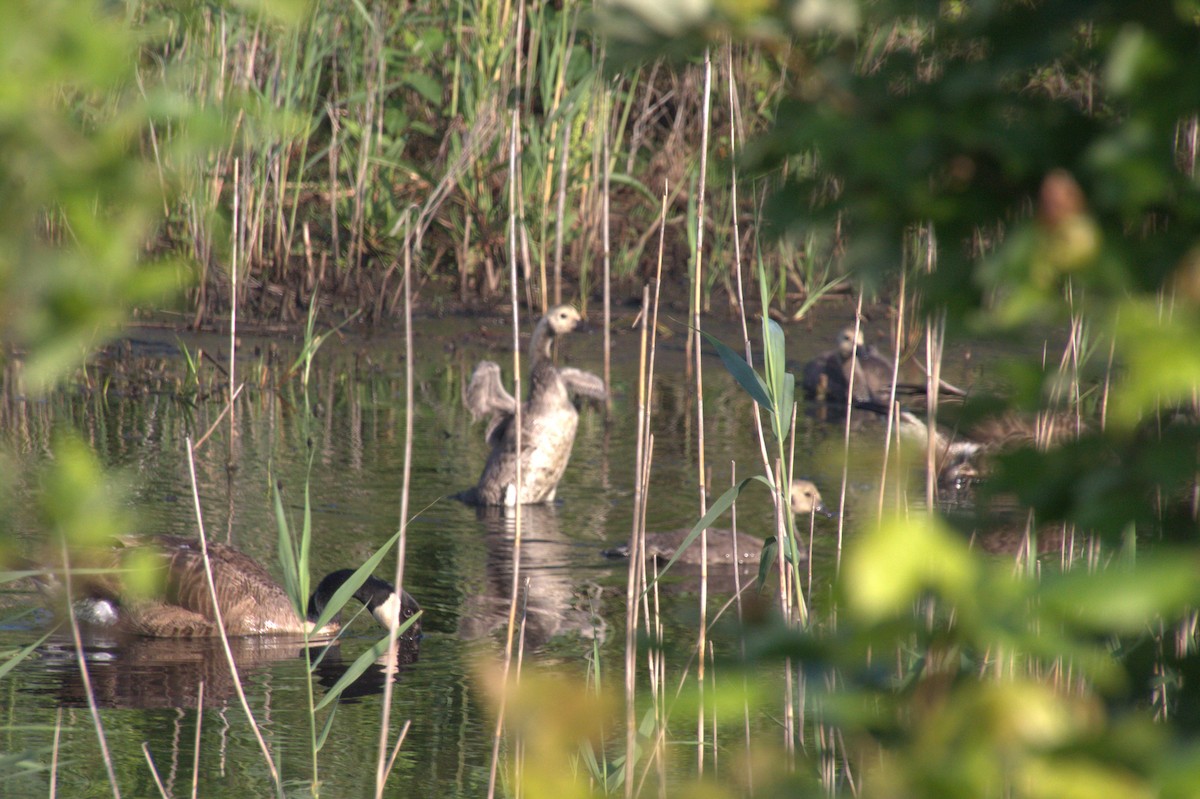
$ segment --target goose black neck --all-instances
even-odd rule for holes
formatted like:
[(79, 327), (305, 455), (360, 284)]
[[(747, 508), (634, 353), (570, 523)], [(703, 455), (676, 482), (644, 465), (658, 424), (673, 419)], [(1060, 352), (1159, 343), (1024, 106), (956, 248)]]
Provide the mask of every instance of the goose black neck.
[[(324, 577), (310, 597), (308, 608), (308, 619), (314, 621), (319, 617), (333, 596), (349, 579), (355, 572), (350, 569), (344, 569), (330, 573)], [(390, 582), (369, 575), (353, 596), (371, 611), (395, 594), (395, 588)]]

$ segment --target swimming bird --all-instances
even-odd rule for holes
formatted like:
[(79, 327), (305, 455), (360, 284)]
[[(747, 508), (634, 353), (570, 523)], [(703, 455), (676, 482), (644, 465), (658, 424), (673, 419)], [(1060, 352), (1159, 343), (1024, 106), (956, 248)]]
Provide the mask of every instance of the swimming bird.
[(516, 399), (510, 395), (501, 382), (499, 365), (490, 361), (480, 361), (474, 372), (467, 390), (466, 404), (474, 419), (491, 416), (485, 435), (491, 451), (477, 485), (458, 497), (469, 504), (513, 506), (517, 504), (533, 504), (553, 501), (557, 486), (569, 461), (578, 422), (578, 414), (571, 395), (601, 400), (607, 396), (603, 380), (592, 373), (569, 367), (557, 367), (553, 362), (551, 348), (555, 339), (577, 329), (584, 321), (579, 312), (570, 305), (559, 305), (549, 310), (539, 321), (531, 338), (530, 395), (521, 408), (521, 490), (519, 496), (516, 489), (517, 455)]
[[(1076, 416), (1069, 414), (1044, 414), (1032, 419), (1011, 413), (1007, 413), (986, 419), (971, 427), (965, 436), (951, 436), (935, 428), (932, 439), (939, 483), (944, 486), (962, 488), (982, 480), (990, 469), (990, 460), (995, 454), (1025, 447), (1047, 447), (1061, 443), (1077, 436), (1086, 426)], [(901, 411), (898, 418), (900, 434), (924, 448), (930, 444), (929, 428), (925, 421), (909, 411)]]
[[(199, 540), (162, 534), (146, 538), (121, 538), (116, 549), (106, 557), (115, 564), (149, 563), (160, 585), (147, 592), (125, 582), (118, 568), (97, 575), (73, 575), (73, 603), (76, 615), (85, 624), (140, 636), (178, 638), (210, 637), (220, 635)], [(336, 619), (317, 631), (313, 625), (333, 596), (354, 573), (349, 569), (335, 571), (322, 579), (308, 602), (307, 619), (301, 619), (284, 590), (256, 560), (233, 547), (215, 542), (206, 543), (217, 603), (228, 636), (290, 635), (313, 634), (323, 637), (331, 636), (341, 627)], [(419, 611), (419, 604), (406, 592), (397, 593), (393, 585), (379, 578), (368, 577), (354, 594), (382, 626), (392, 630)], [(419, 631), (419, 621), (406, 630), (405, 636), (415, 636)]]
[[(802, 377), (802, 387), (808, 399), (831, 403), (844, 403), (850, 393), (853, 376), (853, 399), (855, 403), (886, 409), (892, 401), (893, 384), (896, 374), (893, 361), (865, 342), (862, 329), (848, 325), (839, 332), (835, 347), (815, 357), (805, 365)], [(896, 382), (895, 394), (909, 396), (926, 394), (926, 386), (922, 384)], [(939, 391), (955, 396), (965, 396), (964, 391), (944, 381), (939, 381)]]
[(889, 402), (894, 371), (891, 361), (883, 356), (872, 346), (865, 344), (862, 329), (850, 325), (839, 332), (835, 347), (815, 357), (805, 365), (802, 378), (802, 386), (807, 398), (830, 402), (844, 402), (849, 394), (853, 375), (853, 398), (857, 401)]
[[(735, 536), (732, 530), (709, 529), (707, 540), (707, 560), (710, 565), (737, 565), (758, 563), (764, 541), (753, 536), (739, 533)], [(645, 557), (665, 564), (678, 554), (677, 564), (699, 566), (703, 561), (700, 545), (694, 541), (685, 548), (681, 549), (690, 533), (690, 528), (669, 531), (645, 533)], [(805, 479), (794, 479), (790, 485), (789, 500), (791, 512), (797, 516), (809, 516), (817, 514), (830, 518), (836, 515), (826, 507), (815, 484)], [(630, 554), (629, 543), (603, 551), (606, 556), (616, 558), (628, 558)]]

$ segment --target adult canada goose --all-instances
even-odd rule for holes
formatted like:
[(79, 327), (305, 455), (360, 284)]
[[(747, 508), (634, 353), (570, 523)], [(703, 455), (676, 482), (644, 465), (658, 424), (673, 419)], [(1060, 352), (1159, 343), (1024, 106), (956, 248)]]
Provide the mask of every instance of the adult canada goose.
[[(735, 537), (731, 530), (709, 529), (707, 541), (707, 560), (710, 565), (736, 565), (758, 563), (763, 541), (751, 535), (739, 534)], [(694, 540), (691, 545), (681, 549), (691, 530), (687, 529), (647, 533), (645, 537), (645, 557), (665, 564), (678, 554), (677, 564), (699, 566), (703, 561), (700, 547)], [(819, 490), (811, 481), (804, 479), (794, 479), (791, 484), (789, 501), (791, 512), (797, 516), (809, 516), (817, 514), (830, 518), (835, 515), (823, 503)], [(630, 554), (629, 543), (603, 551), (606, 556), (617, 558), (628, 558)]]
[(530, 395), (521, 408), (521, 489), (519, 497), (516, 490), (517, 455), (516, 400), (502, 385), (499, 365), (484, 360), (476, 367), (467, 390), (466, 404), (474, 419), (487, 415), (491, 416), (485, 435), (491, 451), (477, 485), (458, 497), (469, 504), (510, 506), (554, 501), (557, 486), (569, 461), (578, 422), (578, 413), (572, 401), (572, 394), (600, 400), (607, 396), (603, 380), (592, 373), (569, 367), (558, 367), (553, 363), (551, 349), (554, 339), (578, 328), (584, 319), (576, 309), (568, 305), (560, 305), (550, 309), (539, 321), (531, 338)]
[[(93, 576), (73, 576), (74, 610), (82, 622), (122, 633), (154, 637), (187, 638), (220, 635), (199, 540), (163, 535), (147, 538), (122, 538), (115, 554), (116, 565), (124, 561), (150, 563), (159, 585), (145, 594), (121, 580), (119, 569)], [(208, 541), (207, 546), (217, 603), (228, 636), (291, 635), (314, 634), (325, 638), (340, 629), (336, 619), (318, 631), (312, 627), (336, 591), (352, 576), (352, 569), (336, 571), (322, 579), (308, 602), (307, 619), (300, 618), (283, 588), (253, 558), (230, 546)], [(419, 611), (419, 605), (406, 591), (397, 596), (394, 585), (370, 576), (353, 594), (382, 625), (392, 630)], [(419, 621), (406, 630), (406, 637), (419, 634)]]

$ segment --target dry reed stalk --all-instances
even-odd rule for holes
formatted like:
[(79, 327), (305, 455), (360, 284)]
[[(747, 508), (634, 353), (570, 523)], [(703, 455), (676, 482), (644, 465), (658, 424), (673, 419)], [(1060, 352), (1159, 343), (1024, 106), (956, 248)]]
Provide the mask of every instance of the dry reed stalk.
[[(631, 551), (627, 581), (627, 606), (625, 658), (626, 682), (626, 763), (632, 763), (636, 746), (637, 724), (635, 709), (638, 607), (643, 608), (648, 630), (652, 630), (648, 604), (641, 601), (647, 583), (645, 549), (645, 522), (653, 448), (653, 437), (650, 427), (655, 369), (657, 331), (665, 225), (660, 225), (660, 231), (653, 303), (650, 302), (648, 287), (643, 290), (642, 328), (639, 367), (638, 427), (636, 438), (636, 464), (634, 526), (631, 532)], [(661, 663), (661, 651), (658, 662), (653, 650), (647, 653), (652, 695), (657, 706), (659, 681), (657, 665)], [(666, 219), (668, 186), (664, 183), (659, 219)], [(631, 769), (627, 764), (625, 785), (627, 798), (632, 796)], [(655, 623), (659, 621), (657, 611), (657, 583), (655, 589)], [(662, 752), (655, 750), (656, 760), (660, 758)]]
[(205, 685), (204, 680), (200, 680), (198, 684), (197, 698), (196, 729), (194, 743), (191, 794), (192, 799), (197, 799), (198, 794), (200, 753), (201, 749), (201, 739), (203, 720), (203, 704)]
[(941, 368), (944, 348), (945, 318), (944, 312), (939, 312), (936, 318), (928, 321), (926, 327), (926, 357), (929, 367), (927, 375), (927, 386), (928, 440), (926, 446), (926, 508), (929, 512), (934, 509), (937, 497), (938, 478), (936, 461), (938, 450), (936, 429)]
[[(640, 316), (640, 329), (638, 400), (635, 452), (636, 478), (634, 482), (634, 514), (626, 586), (626, 631), (624, 656), (625, 682), (626, 762), (631, 762), (636, 746), (637, 722), (635, 708), (636, 689), (637, 623), (642, 584), (637, 580), (641, 573), (639, 562), (644, 560), (644, 524), (642, 500), (645, 484), (642, 478), (646, 447), (645, 435), (646, 403), (646, 373), (649, 315), (649, 286), (643, 288), (642, 310)], [(626, 797), (632, 797), (632, 779), (625, 780)]]
[[(711, 51), (706, 47), (704, 61), (703, 106), (701, 130), (700, 174), (698, 190), (696, 246), (694, 257), (692, 303), (694, 335), (692, 334), (696, 393), (698, 495), (700, 519), (707, 513), (704, 411), (701, 346), (699, 341), (701, 304), (701, 286), (703, 282), (703, 255), (706, 203), (707, 154), (711, 116), (711, 84), (712, 74)], [(699, 693), (697, 729), (697, 760), (698, 772), (701, 776), (704, 771), (705, 734), (704, 657), (706, 646), (708, 575), (707, 562), (707, 529), (700, 533), (700, 551), (701, 555), (698, 638), (697, 686)]]
[(198, 488), (198, 484), (192, 440), (189, 436), (186, 440), (187, 458), (193, 501), (206, 580), (218, 632), (237, 696), (256, 740), (259, 745), (276, 787), (276, 793), (282, 797), (284, 792), (280, 776), (265, 740), (249, 705), (231, 649), (216, 594), (211, 563), (208, 552), (205, 530)]
[(195, 444), (195, 449), (199, 450), (207, 440), (215, 431), (217, 427), (227, 413), (231, 414), (233, 403), (241, 393), (245, 384), (240, 384), (236, 389), (231, 392), (230, 402), (224, 406), (218, 416)]
[[(839, 574), (843, 549), (845, 509), (848, 481), (849, 450), (850, 442), (851, 418), (853, 408), (854, 386), (857, 370), (857, 347), (852, 351), (850, 376), (848, 381), (844, 428), (842, 473), (839, 497), (837, 540), (835, 562), (835, 575)], [(855, 316), (854, 334), (856, 342), (861, 334), (863, 296), (861, 290), (858, 294)]]
[[(738, 174), (736, 165), (738, 149), (738, 124), (730, 126), (731, 168), (730, 190), (731, 194), (731, 220), (734, 232), (733, 239), (736, 294), (746, 362), (754, 369), (753, 349), (749, 335), (742, 275), (740, 228), (738, 218)], [(765, 476), (773, 485), (775, 480), (767, 449), (759, 405), (752, 401), (751, 408), (753, 421)], [(737, 120), (736, 83), (733, 72), (732, 43), (727, 43), (727, 59), (730, 117)], [(764, 305), (762, 312), (767, 313), (766, 298), (762, 298)], [(777, 493), (774, 501), (778, 507), (781, 500)], [(742, 614), (739, 606), (739, 619)]]
[(57, 769), (59, 757), (62, 723), (63, 710), (61, 706), (56, 709), (56, 716), (52, 748), (52, 754), (50, 768), (50, 782), (48, 795), (50, 799), (56, 799), (57, 791)]
[(114, 799), (120, 799), (121, 795), (106, 737), (102, 720), (100, 716), (84, 654), (81, 634), (72, 599), (71, 570), (67, 545), (65, 539), (61, 542), (65, 595), (67, 599), (68, 617), (76, 659), (101, 753), (109, 783)]
[(406, 720), (402, 727), (385, 767), (385, 773), (390, 773), (393, 767), (411, 726), (411, 720)]
[[(404, 242), (404, 275), (405, 365), (405, 432), (400, 503), (400, 536), (396, 546), (396, 561), (393, 578), (397, 596), (402, 596), (403, 581), (406, 556), (407, 528), (412, 467), (414, 426), (414, 352), (412, 328), (411, 255), (412, 228), (408, 225)], [(395, 754), (388, 758), (390, 718), (394, 680), (390, 677), (397, 669), (397, 647), (394, 639), (385, 656), (385, 672), (388, 676), (384, 683), (377, 757), (375, 799), (381, 799)], [(411, 219), (411, 214), (406, 210), (405, 217), (406, 225)]]
[(170, 799), (167, 791), (159, 775), (149, 750), (148, 741), (144, 741), (141, 747), (151, 773), (154, 782), (159, 792), (159, 795), (165, 799)]
[[(366, 249), (365, 218), (366, 211), (364, 199), (367, 193), (368, 168), (373, 160), (371, 131), (382, 117), (379, 109), (383, 106), (386, 89), (386, 58), (383, 52), (384, 42), (383, 22), (380, 18), (380, 8), (376, 6), (368, 27), (370, 35), (363, 38), (363, 63), (364, 83), (362, 90), (365, 102), (355, 107), (359, 109), (358, 127), (361, 131), (357, 158), (350, 225), (350, 257), (348, 264), (357, 274), (362, 272), (363, 256)], [(371, 72), (376, 73), (373, 87)]]
[(236, 432), (235, 408), (232, 400), (236, 376), (237, 315), (238, 295), (239, 248), (237, 244), (237, 232), (242, 224), (239, 215), (240, 205), (238, 179), (240, 167), (240, 159), (234, 159), (234, 187), (232, 229), (234, 240), (231, 254), (230, 331), (229, 375), (228, 373), (231, 400), (229, 404), (229, 436), (227, 456), (229, 465), (234, 463), (234, 444)]
[(898, 310), (896, 316), (894, 335), (893, 365), (886, 422), (883, 457), (882, 461), (877, 509), (877, 518), (882, 518), (891, 449), (892, 436), (895, 425), (896, 413), (898, 405), (896, 396), (902, 345), (904, 338), (904, 326), (906, 295), (906, 270), (901, 269), (900, 274)]
[[(611, 252), (610, 229), (610, 179), (611, 175), (610, 124), (605, 124), (602, 136), (603, 159), (602, 186), (602, 203), (603, 297), (604, 331), (603, 351), (604, 357), (603, 375), (605, 387), (611, 386)], [(605, 413), (606, 422), (610, 421), (612, 409), (611, 390), (605, 393)]]
[[(565, 207), (567, 191), (567, 169), (572, 117), (568, 117), (564, 122), (560, 156), (556, 204), (556, 220), (553, 277), (554, 277), (553, 296), (555, 305), (562, 304), (562, 269), (565, 223)], [(545, 298), (548, 292), (545, 291), (545, 266), (543, 260), (542, 269), (543, 301), (542, 306), (543, 313), (548, 310)]]
[[(511, 593), (502, 672), (501, 687), (494, 730), (487, 798), (494, 799), (499, 762), (501, 737), (503, 733), (512, 660), (521, 577), (522, 507), (520, 501), (523, 476), (521, 458), (515, 458), (515, 490), (518, 501), (513, 505), (514, 523)], [(513, 423), (516, 431), (515, 452), (523, 452), (521, 385), (520, 333), (516, 246), (516, 183), (512, 178), (517, 169), (517, 140), (520, 122), (520, 106), (513, 107), (510, 133), (509, 156), (510, 181), (509, 186), (509, 240), (510, 300), (512, 315), (514, 381), (514, 395), (517, 399)]]

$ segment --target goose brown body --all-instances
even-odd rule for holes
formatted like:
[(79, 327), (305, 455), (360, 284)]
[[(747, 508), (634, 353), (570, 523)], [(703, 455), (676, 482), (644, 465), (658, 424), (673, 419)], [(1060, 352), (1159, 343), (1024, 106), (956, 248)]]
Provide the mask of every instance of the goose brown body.
[[(922, 396), (926, 393), (926, 385), (919, 383), (896, 382), (897, 373), (893, 360), (865, 342), (862, 330), (853, 326), (847, 326), (840, 331), (834, 348), (820, 354), (805, 365), (802, 376), (802, 387), (807, 398), (830, 403), (844, 403), (849, 395), (855, 404), (887, 408), (893, 400), (893, 395)], [(938, 391), (955, 396), (964, 396), (966, 392), (940, 379)]]
[[(491, 450), (477, 485), (460, 497), (471, 504), (509, 506), (553, 501), (557, 488), (569, 461), (578, 423), (578, 414), (571, 395), (602, 399), (607, 395), (603, 381), (595, 375), (578, 369), (555, 366), (550, 348), (556, 338), (574, 330), (582, 323), (582, 317), (572, 306), (562, 305), (551, 309), (538, 323), (531, 342), (530, 393), (521, 410), (521, 443), (518, 457), (516, 416), (517, 402), (504, 388), (500, 380), (500, 368), (492, 361), (483, 361), (476, 367), (467, 394), (467, 405), (475, 418), (491, 414), (486, 436)], [(521, 470), (520, 493), (516, 488), (518, 462)]]
[[(145, 594), (135, 591), (111, 574), (76, 582), (75, 609), (83, 621), (111, 628), (119, 632), (142, 636), (179, 638), (219, 636), (217, 609), (228, 636), (331, 634), (337, 631), (336, 621), (317, 632), (311, 620), (300, 618), (285, 591), (257, 561), (234, 547), (213, 542), (206, 543), (214, 587), (210, 593), (201, 543), (194, 539), (165, 535), (139, 539), (124, 539), (117, 559), (134, 551), (149, 553), (158, 588)], [(370, 577), (355, 594), (384, 626), (395, 626), (420, 610), (416, 602), (404, 591), (398, 597), (390, 583)], [(352, 574), (347, 570), (326, 577), (310, 601), (310, 612), (322, 610), (334, 591)]]

